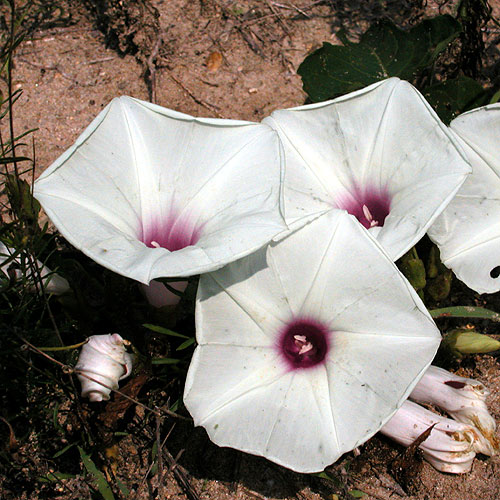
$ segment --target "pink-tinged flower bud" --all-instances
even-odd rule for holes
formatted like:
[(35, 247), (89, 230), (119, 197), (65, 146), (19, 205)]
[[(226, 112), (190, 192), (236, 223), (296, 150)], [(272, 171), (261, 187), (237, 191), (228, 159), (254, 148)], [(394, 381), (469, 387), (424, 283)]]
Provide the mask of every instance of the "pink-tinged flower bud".
[(491, 456), (498, 454), (499, 443), (495, 435), (496, 423), (488, 411), (485, 400), (490, 391), (480, 382), (475, 380), (461, 377), (435, 366), (430, 366), (418, 383), (410, 395), (411, 399), (419, 403), (430, 403), (445, 411), (456, 420), (476, 427), (481, 434), (475, 445), (475, 451)]
[(478, 432), (474, 427), (436, 414), (410, 401), (405, 401), (398, 411), (393, 416), (382, 428), (380, 432), (403, 446), (409, 446), (428, 429), (433, 426), (429, 435), (419, 446), (423, 453), (425, 459), (434, 467), (441, 472), (456, 473), (466, 473), (471, 469), (473, 460), (476, 454), (475, 448), (478, 438)]
[(88, 341), (82, 348), (75, 370), (82, 386), (82, 397), (88, 397), (91, 402), (97, 402), (110, 399), (110, 391), (118, 388), (118, 381), (130, 375), (132, 367), (133, 356), (126, 352), (125, 346), (130, 343), (117, 334), (108, 334), (106, 335), (97, 335), (89, 337)]

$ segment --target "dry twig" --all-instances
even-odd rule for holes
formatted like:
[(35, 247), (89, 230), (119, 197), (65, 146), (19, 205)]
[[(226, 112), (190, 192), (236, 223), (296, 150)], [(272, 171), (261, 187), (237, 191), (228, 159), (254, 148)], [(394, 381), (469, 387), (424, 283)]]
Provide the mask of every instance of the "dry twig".
[(212, 112), (216, 114), (217, 117), (222, 118), (224, 117), (219, 113), (219, 109), (218, 107), (203, 100), (199, 98), (190, 90), (178, 79), (174, 75), (170, 74), (170, 78), (182, 88), (188, 95), (190, 97), (198, 104), (204, 107)]

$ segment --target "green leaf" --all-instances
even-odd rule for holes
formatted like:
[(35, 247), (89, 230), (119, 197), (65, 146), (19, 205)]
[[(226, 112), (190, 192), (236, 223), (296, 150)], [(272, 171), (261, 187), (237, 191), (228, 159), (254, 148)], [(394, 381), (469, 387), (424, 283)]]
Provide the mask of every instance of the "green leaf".
[(130, 494), (130, 492), (124, 483), (118, 478), (116, 478), (116, 482), (119, 489), (122, 495), (126, 498), (128, 498)]
[(54, 459), (62, 455), (74, 446), (75, 446), (75, 443), (72, 443), (66, 446), (62, 449), (55, 453), (52, 458)]
[(489, 103), (490, 95), (478, 82), (468, 77), (462, 75), (456, 78), (447, 80), (428, 87), (423, 92), (424, 97), (426, 98), (444, 123), (449, 124), (453, 118), (466, 111)]
[(177, 347), (176, 351), (180, 351), (185, 349), (195, 343), (195, 338), (193, 337), (188, 339), (179, 346)]
[(169, 364), (176, 364), (180, 362), (180, 360), (179, 359), (171, 358), (154, 358), (156, 359), (152, 359), (151, 363), (154, 365)]
[(92, 475), (96, 481), (99, 492), (105, 500), (116, 500), (111, 489), (105, 478), (104, 474), (100, 471), (98, 469), (95, 464), (90, 457), (85, 452), (81, 447), (78, 447), (79, 452), (83, 463), (88, 473)]
[(348, 494), (354, 498), (361, 498), (367, 495), (363, 492), (359, 490), (350, 490)]
[(407, 31), (403, 31), (387, 20), (383, 20), (371, 26), (362, 36), (359, 43), (347, 42), (342, 32), (339, 34), (345, 46), (334, 46), (328, 43), (307, 57), (297, 71), (302, 78), (304, 89), (312, 101), (321, 101), (354, 91), (391, 76), (396, 76), (406, 80), (411, 80), (423, 70), (431, 65), (436, 58), (461, 31), (461, 25), (452, 16), (445, 15), (426, 20)]
[(445, 317), (474, 318), (489, 319), (496, 322), (500, 322), (500, 314), (494, 311), (479, 307), (471, 306), (452, 306), (454, 307), (449, 307), (431, 310), (429, 312), (434, 319)]
[(187, 339), (191, 338), (190, 337), (160, 326), (149, 324), (143, 324), (144, 327), (154, 332), (170, 336), (182, 338)]

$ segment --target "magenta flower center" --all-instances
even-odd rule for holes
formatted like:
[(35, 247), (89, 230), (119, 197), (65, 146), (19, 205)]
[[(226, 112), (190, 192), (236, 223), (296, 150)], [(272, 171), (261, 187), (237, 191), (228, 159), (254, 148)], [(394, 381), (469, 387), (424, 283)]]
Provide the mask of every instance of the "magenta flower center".
[(390, 211), (391, 200), (387, 190), (365, 189), (367, 190), (356, 189), (349, 195), (337, 200), (337, 206), (342, 209), (346, 210), (352, 215), (354, 215), (363, 226), (368, 229), (379, 226), (383, 226), (386, 218)]
[(329, 348), (329, 330), (322, 324), (316, 321), (308, 319), (296, 319), (291, 322), (282, 330), (278, 347), (281, 354), (288, 365), (291, 369), (307, 368), (312, 367), (324, 361)]
[(145, 245), (151, 248), (164, 248), (172, 252), (197, 243), (201, 235), (201, 226), (197, 226), (195, 222), (186, 217), (177, 217), (172, 214), (162, 221), (154, 220), (148, 224), (144, 224), (141, 235), (138, 237)]

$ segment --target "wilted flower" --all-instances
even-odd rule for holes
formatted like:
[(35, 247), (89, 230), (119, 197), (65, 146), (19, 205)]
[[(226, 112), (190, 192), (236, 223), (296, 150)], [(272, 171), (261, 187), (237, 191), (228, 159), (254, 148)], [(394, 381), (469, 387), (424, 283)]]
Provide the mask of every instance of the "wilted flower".
[(451, 122), (450, 127), (459, 141), (472, 165), (473, 171), (448, 207), (430, 228), (428, 234), (438, 246), (441, 253), (442, 262), (454, 272), (466, 285), (479, 293), (493, 293), (500, 290), (500, 159), (499, 151), (500, 133), (500, 102), (464, 113)]
[(82, 397), (88, 397), (91, 402), (97, 402), (105, 400), (109, 400), (111, 390), (118, 389), (118, 381), (128, 376), (131, 372), (133, 359), (132, 355), (126, 352), (125, 345), (130, 344), (117, 334), (110, 334), (106, 335), (97, 335), (89, 337), (88, 341), (83, 345), (75, 370), (82, 386)]
[(445, 411), (456, 420), (476, 427), (480, 433), (476, 440), (476, 451), (492, 456), (498, 452), (498, 441), (495, 435), (496, 423), (486, 407), (486, 398), (491, 392), (480, 382), (475, 380), (461, 377), (441, 368), (434, 366), (430, 366), (411, 393), (410, 398), (419, 403), (427, 403), (432, 404)]
[[(37, 265), (40, 272), (40, 276), (43, 282), (44, 289), (47, 293), (51, 293), (55, 295), (61, 295), (68, 292), (70, 289), (68, 281), (58, 274), (52, 271), (37, 260)], [(21, 261), (19, 256), (11, 258), (16, 254), (15, 250), (9, 248), (0, 241), (0, 270), (4, 275), (8, 275), (11, 264), (20, 265)], [(32, 270), (28, 269), (25, 275), (31, 290), (35, 291), (37, 289)], [(23, 279), (23, 274), (22, 270), (18, 268), (14, 268), (15, 277), (19, 280)]]
[(146, 284), (153, 278), (188, 276), (216, 269), (261, 247), (285, 227), (280, 211), (281, 151), (277, 133), (265, 125), (239, 121), (196, 118), (128, 97), (122, 97), (113, 100), (75, 142), (35, 183), (34, 194), (58, 229), (70, 242), (100, 264), (116, 272)]
[(478, 431), (472, 426), (443, 417), (423, 408), (417, 404), (406, 400), (390, 420), (381, 428), (380, 432), (402, 445), (408, 447), (427, 430), (432, 427), (430, 434), (419, 446), (423, 453), (425, 459), (433, 465), (439, 471), (451, 473), (464, 473), (470, 470), (476, 454), (476, 445), (478, 437)]
[(295, 227), (333, 208), (345, 209), (375, 236), (393, 260), (399, 258), (419, 240), (433, 221), (449, 202), (463, 182), (470, 168), (452, 135), (418, 91), (408, 83), (395, 78), (391, 78), (334, 100), (275, 112), (263, 121), (278, 131), (285, 149), (286, 169), (284, 184), (285, 218), (290, 227)]
[(214, 443), (260, 455), (296, 471), (305, 472), (319, 471), (373, 435), (390, 417), (407, 397), (419, 377), (431, 362), (440, 341), (439, 332), (416, 293), (379, 246), (352, 217), (337, 209), (323, 215), (286, 238), (218, 271), (204, 275), (200, 279), (196, 312), (197, 346), (187, 376), (184, 401), (196, 424), (204, 426)]

